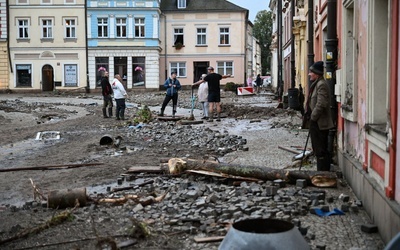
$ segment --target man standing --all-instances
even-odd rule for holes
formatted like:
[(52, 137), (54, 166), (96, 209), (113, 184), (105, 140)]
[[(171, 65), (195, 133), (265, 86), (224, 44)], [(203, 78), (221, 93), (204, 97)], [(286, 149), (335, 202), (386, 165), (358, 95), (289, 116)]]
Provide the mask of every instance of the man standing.
[[(103, 102), (103, 107), (102, 109), (104, 118), (108, 118), (112, 117), (112, 110), (113, 106), (112, 97), (113, 92), (111, 86), (109, 82), (109, 73), (106, 71), (104, 71), (102, 75), (101, 84), (102, 88)], [(107, 107), (108, 109), (108, 117), (107, 114)]]
[(176, 72), (172, 72), (170, 77), (165, 81), (164, 86), (166, 89), (166, 95), (163, 102), (161, 109), (160, 116), (164, 116), (164, 111), (170, 100), (172, 99), (173, 103), (173, 111), (172, 116), (175, 117), (176, 109), (177, 111), (178, 94), (178, 90), (182, 89), (181, 88), (181, 85), (179, 81), (176, 77), (177, 77), (177, 73)]
[(317, 171), (330, 171), (331, 156), (328, 150), (328, 141), (329, 129), (333, 128), (334, 126), (331, 114), (330, 103), (330, 89), (323, 76), (324, 72), (324, 64), (322, 61), (318, 61), (311, 66), (308, 74), (312, 83), (310, 87), (306, 108), (307, 110), (305, 115), (309, 121), (309, 131), (313, 150), (317, 160)]
[(209, 114), (210, 116), (208, 120), (210, 122), (214, 121), (213, 120), (213, 113), (215, 107), (217, 112), (217, 117), (216, 121), (220, 121), (221, 106), (220, 105), (220, 80), (224, 78), (227, 78), (231, 76), (230, 74), (226, 75), (221, 75), (217, 73), (214, 72), (214, 68), (210, 66), (207, 70), (208, 70), (208, 75), (202, 79), (193, 84), (193, 86), (199, 85), (204, 82), (208, 82), (208, 94), (209, 110)]
[(119, 120), (125, 120), (124, 113), (125, 115), (125, 107), (126, 109), (125, 98), (127, 97), (127, 93), (123, 86), (121, 77), (119, 74), (116, 74), (113, 81), (112, 85), (112, 89), (114, 94), (114, 96), (116, 103), (116, 119)]

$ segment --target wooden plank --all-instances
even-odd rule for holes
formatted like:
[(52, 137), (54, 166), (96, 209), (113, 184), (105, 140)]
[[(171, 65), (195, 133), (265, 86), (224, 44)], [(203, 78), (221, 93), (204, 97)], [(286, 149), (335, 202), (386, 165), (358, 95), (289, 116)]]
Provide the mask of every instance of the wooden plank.
[(212, 237), (195, 237), (194, 239), (196, 243), (200, 243), (215, 242), (221, 241), (223, 240), (225, 236), (214, 236)]
[(164, 172), (164, 168), (163, 168), (159, 166), (133, 166), (135, 167), (130, 167), (126, 173), (160, 173)]
[(302, 151), (296, 150), (282, 146), (278, 146), (278, 148), (282, 149), (289, 152), (296, 154), (298, 154), (302, 153)]

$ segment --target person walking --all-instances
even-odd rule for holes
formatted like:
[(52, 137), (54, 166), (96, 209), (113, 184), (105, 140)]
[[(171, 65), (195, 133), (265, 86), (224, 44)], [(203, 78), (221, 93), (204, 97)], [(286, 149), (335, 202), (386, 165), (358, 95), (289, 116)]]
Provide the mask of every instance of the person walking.
[(176, 72), (172, 72), (170, 77), (165, 81), (164, 86), (166, 89), (166, 95), (162, 104), (160, 115), (160, 116), (164, 116), (164, 112), (166, 107), (172, 98), (173, 104), (173, 111), (172, 116), (174, 119), (177, 110), (178, 96), (178, 92), (181, 88), (181, 85), (179, 81), (176, 77), (177, 77), (177, 73)]
[[(111, 86), (109, 82), (109, 72), (105, 71), (103, 73), (102, 71), (101, 88), (102, 86), (103, 104), (103, 109), (102, 107), (103, 117), (106, 118), (111, 118), (113, 113), (112, 111), (113, 105), (112, 96), (113, 92)], [(107, 113), (107, 107), (108, 109), (108, 116)]]
[(255, 81), (257, 87), (256, 92), (259, 93), (260, 93), (261, 88), (262, 84), (262, 80), (260, 74), (258, 74)]
[(207, 68), (209, 74), (207, 76), (193, 84), (193, 86), (191, 87), (199, 85), (204, 82), (208, 82), (208, 99), (207, 97), (209, 104), (209, 117), (208, 121), (213, 123), (213, 112), (215, 107), (217, 113), (217, 117), (216, 121), (220, 121), (221, 106), (220, 105), (220, 80), (231, 76), (230, 74), (226, 75), (222, 75), (214, 72), (214, 68), (210, 66), (210, 67)]
[[(208, 83), (206, 82), (204, 82), (199, 85), (198, 94), (198, 99), (201, 105), (203, 111), (203, 115), (202, 119), (208, 119), (209, 110), (208, 95)], [(204, 79), (207, 75), (208, 74), (202, 74), (201, 79)]]
[(331, 98), (329, 86), (323, 77), (324, 71), (324, 65), (323, 61), (316, 61), (309, 69), (309, 78), (312, 83), (310, 87), (306, 107), (306, 111), (305, 115), (307, 120), (309, 120), (309, 130), (313, 151), (317, 159), (317, 171), (330, 171), (331, 157), (328, 148), (328, 141), (329, 129), (333, 128), (334, 126), (331, 113), (330, 104), (330, 98)]
[(122, 83), (122, 79), (120, 75), (116, 74), (112, 83), (112, 89), (114, 94), (114, 98), (116, 102), (116, 119), (119, 120), (125, 120), (125, 111), (126, 107), (125, 98), (127, 97), (127, 93)]

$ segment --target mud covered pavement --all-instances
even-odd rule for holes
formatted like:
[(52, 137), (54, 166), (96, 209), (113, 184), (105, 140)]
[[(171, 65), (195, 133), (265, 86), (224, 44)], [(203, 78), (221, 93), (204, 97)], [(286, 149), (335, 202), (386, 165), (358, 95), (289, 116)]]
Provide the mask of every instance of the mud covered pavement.
[[(298, 227), (312, 248), (342, 249), (372, 247), (367, 249), (382, 249), (383, 245), (378, 234), (361, 232), (360, 227), (369, 223), (368, 216), (343, 179), (335, 189), (327, 189), (292, 185), (278, 186), (271, 181), (246, 182), (223, 178), (192, 174), (173, 176), (163, 172), (147, 173), (128, 172), (132, 168), (150, 169), (160, 166), (160, 160), (174, 157), (204, 160), (216, 160), (227, 163), (283, 169), (290, 165), (294, 154), (277, 147), (303, 148), (308, 133), (299, 129), (301, 122), (299, 112), (283, 109), (276, 109), (277, 104), (268, 93), (247, 97), (239, 97), (231, 93), (224, 93), (222, 101), (224, 118), (219, 122), (185, 125), (172, 121), (159, 121), (154, 118), (151, 122), (137, 124), (138, 114), (146, 104), (156, 114), (164, 97), (163, 92), (130, 94), (126, 116), (128, 120), (103, 119), (101, 113), (102, 99), (97, 94), (83, 95), (76, 94), (46, 95), (0, 95), (0, 119), (1, 133), (0, 148), (1, 170), (36, 167), (59, 167), (55, 170), (32, 170), (1, 172), (0, 193), (0, 249), (114, 249), (118, 248), (134, 249), (216, 249), (231, 224), (238, 220), (249, 218), (276, 218), (292, 222)], [(51, 190), (85, 188), (89, 198), (86, 205), (82, 207), (55, 210), (47, 207), (46, 196)], [(310, 209), (317, 206), (331, 209), (348, 207), (347, 215), (323, 217), (310, 213)], [(180, 93), (178, 115), (189, 118), (191, 103), (190, 91)], [(122, 137), (120, 145), (100, 145), (100, 140), (105, 136), (112, 138)], [(202, 115), (197, 107), (194, 111), (195, 120), (199, 121)], [(199, 242), (209, 237), (217, 237), (215, 242)], [(305, 171), (315, 169), (311, 164), (304, 166)], [(169, 106), (165, 113), (172, 113)], [(115, 191), (126, 186), (127, 190)], [(336, 237), (331, 235), (334, 227)]]

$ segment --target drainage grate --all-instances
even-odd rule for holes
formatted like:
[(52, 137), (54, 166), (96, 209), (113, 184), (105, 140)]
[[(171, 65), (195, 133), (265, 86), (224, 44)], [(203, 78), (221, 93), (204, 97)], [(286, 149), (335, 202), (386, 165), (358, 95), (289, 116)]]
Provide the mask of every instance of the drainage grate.
[(35, 140), (59, 140), (60, 138), (60, 132), (58, 131), (45, 131), (43, 132), (38, 132)]

